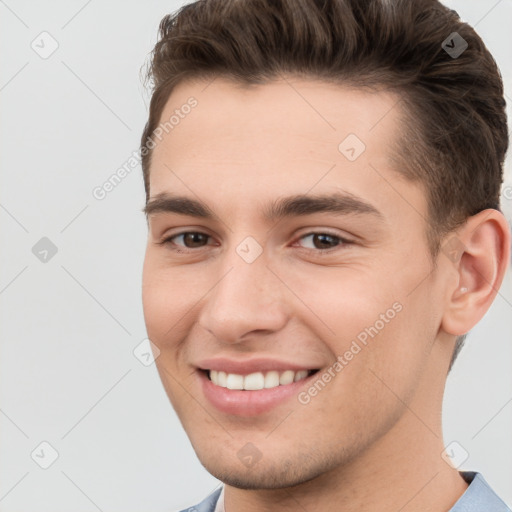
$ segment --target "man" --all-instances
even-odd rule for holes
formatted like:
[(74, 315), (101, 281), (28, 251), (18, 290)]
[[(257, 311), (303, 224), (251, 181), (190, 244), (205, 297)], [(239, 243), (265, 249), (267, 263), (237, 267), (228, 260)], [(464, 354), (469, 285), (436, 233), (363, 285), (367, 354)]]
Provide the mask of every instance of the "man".
[(143, 280), (143, 304), (148, 336), (160, 352), (156, 365), (167, 393), (203, 466), (225, 485), (191, 510), (224, 511), (437, 511), (510, 510), (477, 472), (457, 472), (442, 439), (441, 408), (446, 377), (466, 333), (485, 315), (501, 284), (509, 261), (510, 232), (498, 204), (508, 140), (503, 87), (497, 66), (476, 32), (435, 0), (209, 0), (191, 4), (162, 20), (150, 70), (155, 87), (141, 149), (146, 190), (149, 233)]

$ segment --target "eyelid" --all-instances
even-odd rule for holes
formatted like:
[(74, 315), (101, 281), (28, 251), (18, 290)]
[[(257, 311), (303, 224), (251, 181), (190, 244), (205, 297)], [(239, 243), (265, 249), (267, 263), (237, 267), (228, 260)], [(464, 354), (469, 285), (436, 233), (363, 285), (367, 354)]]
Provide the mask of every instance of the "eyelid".
[[(313, 235), (327, 235), (337, 239), (341, 242), (331, 248), (319, 249), (300, 247), (302, 249), (308, 252), (321, 253), (329, 253), (335, 251), (340, 250), (345, 246), (354, 244), (356, 242), (349, 238), (343, 236), (338, 233), (331, 232), (329, 229), (319, 229), (304, 232), (294, 239), (293, 245), (305, 237)], [(165, 237), (159, 242), (156, 243), (159, 245), (176, 245), (179, 249), (171, 249), (180, 253), (188, 252), (196, 252), (208, 246), (208, 244), (197, 248), (189, 248), (171, 241), (173, 239), (180, 236), (191, 233), (204, 235), (210, 239), (214, 237), (206, 232), (191, 229), (187, 229), (170, 235)]]
[(182, 249), (182, 252), (187, 251), (196, 251), (207, 246), (203, 246), (198, 248), (189, 248), (182, 245), (175, 244), (171, 240), (180, 236), (191, 233), (203, 235), (212, 240), (213, 236), (205, 232), (191, 229), (186, 230), (164, 236), (159, 242), (155, 242), (159, 245), (163, 245), (172, 244), (176, 245)]
[(324, 249), (315, 249), (301, 247), (307, 251), (312, 251), (316, 253), (329, 253), (334, 251), (341, 250), (343, 246), (351, 245), (355, 243), (355, 241), (351, 239), (337, 233), (332, 232), (327, 229), (319, 229), (317, 230), (304, 232), (297, 237), (295, 243), (308, 236), (315, 235), (327, 235), (333, 238), (338, 239), (340, 243), (332, 247)]

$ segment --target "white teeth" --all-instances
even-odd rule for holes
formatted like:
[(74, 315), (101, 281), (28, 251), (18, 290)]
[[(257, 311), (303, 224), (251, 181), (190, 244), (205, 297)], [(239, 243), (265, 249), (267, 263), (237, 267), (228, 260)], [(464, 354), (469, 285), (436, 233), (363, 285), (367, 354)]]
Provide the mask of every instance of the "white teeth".
[(219, 371), (217, 381), (215, 381), (212, 377), (212, 381), (219, 385), (219, 386), (226, 387), (227, 387), (227, 376), (226, 372), (222, 371)]
[(244, 390), (260, 390), (264, 388), (264, 377), (263, 373), (259, 372), (253, 373), (248, 375), (244, 377)]
[(295, 373), (294, 382), (298, 382), (297, 381), (307, 377), (308, 376), (308, 372), (307, 370), (303, 370)]
[(281, 385), (286, 385), (292, 383), (294, 380), (295, 372), (290, 370), (283, 372), (280, 376), (279, 381)]
[(259, 390), (273, 388), (282, 385), (290, 384), (306, 378), (310, 373), (306, 370), (296, 371), (288, 370), (281, 372), (273, 371), (269, 371), (265, 374), (262, 372), (256, 372), (245, 376), (237, 374), (233, 374), (222, 371), (210, 370), (209, 375), (212, 382), (218, 386), (234, 390)]
[(244, 378), (242, 375), (232, 374), (227, 374), (227, 378), (226, 387), (229, 389), (236, 390), (240, 390), (244, 389)]
[(269, 371), (265, 376), (264, 387), (266, 388), (270, 388), (277, 387), (279, 384), (279, 373), (276, 371)]

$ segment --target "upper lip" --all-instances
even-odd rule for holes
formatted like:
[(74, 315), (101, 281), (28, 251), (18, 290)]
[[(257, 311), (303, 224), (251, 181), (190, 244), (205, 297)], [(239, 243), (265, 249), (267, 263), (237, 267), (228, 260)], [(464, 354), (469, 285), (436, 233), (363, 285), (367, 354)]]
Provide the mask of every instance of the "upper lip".
[(252, 373), (268, 371), (283, 371), (290, 370), (297, 371), (318, 369), (320, 366), (313, 366), (294, 363), (272, 358), (262, 358), (262, 357), (246, 359), (235, 359), (224, 357), (217, 357), (203, 360), (196, 366), (202, 370), (213, 370), (242, 375), (247, 375)]

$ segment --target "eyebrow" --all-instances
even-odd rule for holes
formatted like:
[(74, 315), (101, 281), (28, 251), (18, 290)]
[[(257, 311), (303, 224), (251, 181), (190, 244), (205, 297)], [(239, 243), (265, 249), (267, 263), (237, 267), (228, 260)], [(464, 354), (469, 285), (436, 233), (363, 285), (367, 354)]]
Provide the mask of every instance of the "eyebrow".
[[(304, 216), (319, 213), (332, 213), (340, 215), (356, 214), (361, 215), (370, 215), (382, 220), (384, 216), (373, 205), (354, 195), (346, 192), (337, 192), (326, 195), (311, 195), (299, 194), (277, 199), (268, 204), (263, 210), (263, 217), (268, 223), (285, 217)], [(210, 220), (220, 221), (220, 219), (206, 204), (199, 200), (183, 196), (178, 196), (163, 192), (150, 199), (142, 210), (147, 216), (159, 213), (175, 213)]]

